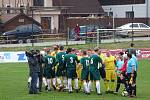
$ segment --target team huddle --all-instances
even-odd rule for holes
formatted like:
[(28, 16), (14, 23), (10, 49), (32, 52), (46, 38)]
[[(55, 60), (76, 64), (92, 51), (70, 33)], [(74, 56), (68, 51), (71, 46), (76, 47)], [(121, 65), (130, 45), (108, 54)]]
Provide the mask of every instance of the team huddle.
[(53, 50), (45, 49), (46, 50), (40, 52), (38, 49), (37, 51), (31, 50), (30, 52), (26, 52), (26, 57), (27, 55), (29, 65), (30, 73), (28, 81), (29, 85), (29, 94), (35, 94), (42, 90), (42, 83), (44, 83), (46, 92), (47, 91), (57, 90), (60, 91), (68, 91), (69, 93), (82, 91), (86, 94), (90, 94), (95, 89), (96, 93), (101, 96), (101, 88), (100, 79), (102, 79), (104, 83), (105, 89), (105, 93), (117, 94), (122, 83), (124, 86), (123, 95), (125, 95), (131, 97), (135, 97), (136, 95), (136, 80), (138, 64), (136, 56), (134, 50), (130, 49), (124, 52), (120, 52), (117, 55), (113, 56), (109, 50), (106, 50), (105, 53), (106, 54), (102, 53), (101, 49), (97, 48), (81, 51), (73, 48), (69, 48), (65, 51), (63, 46), (55, 46), (54, 45)]

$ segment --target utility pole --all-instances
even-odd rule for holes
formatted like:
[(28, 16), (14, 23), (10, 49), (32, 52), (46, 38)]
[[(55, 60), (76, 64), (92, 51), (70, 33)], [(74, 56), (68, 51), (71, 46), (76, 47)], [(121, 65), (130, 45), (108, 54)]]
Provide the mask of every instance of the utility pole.
[(133, 4), (132, 6), (132, 17), (131, 15), (132, 19), (132, 44), (134, 41), (134, 34), (133, 27), (134, 15)]
[(34, 39), (33, 34), (34, 36), (33, 27), (34, 23), (33, 18), (33, 7), (31, 7), (32, 19), (32, 47), (34, 47)]

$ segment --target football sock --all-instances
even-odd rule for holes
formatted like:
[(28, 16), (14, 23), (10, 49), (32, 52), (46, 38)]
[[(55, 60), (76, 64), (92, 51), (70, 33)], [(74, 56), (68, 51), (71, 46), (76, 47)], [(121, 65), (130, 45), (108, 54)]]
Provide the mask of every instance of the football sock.
[(53, 83), (53, 86), (56, 86), (56, 78), (54, 78), (52, 79)]
[(120, 87), (120, 83), (117, 83), (116, 91), (117, 93)]
[(97, 93), (100, 94), (100, 81), (96, 81), (96, 85)]
[(83, 82), (84, 91), (87, 92), (88, 92), (88, 86), (86, 81)]
[(68, 79), (68, 88), (69, 92), (72, 92), (72, 79)]
[(106, 91), (110, 90), (109, 89), (109, 85), (108, 81), (104, 81), (104, 83)]
[(69, 87), (67, 85), (67, 78), (65, 76), (63, 79), (63, 84), (65, 87)]
[(50, 80), (51, 79), (47, 79), (48, 90), (50, 90), (50, 84), (51, 86)]
[(113, 91), (115, 90), (115, 81), (113, 81), (115, 80), (111, 81), (110, 86), (110, 90)]
[(28, 83), (31, 83), (31, 79), (33, 78), (29, 77), (28, 79)]
[(59, 86), (62, 86), (61, 79), (59, 78), (57, 78), (57, 82)]
[(75, 81), (75, 89), (78, 89), (78, 79), (77, 78), (73, 81)]
[(37, 88), (39, 88), (39, 77), (37, 80)]
[(82, 83), (82, 80), (79, 79), (78, 82), (79, 88), (83, 88), (82, 85), (83, 87)]
[(45, 77), (42, 78), (44, 79), (42, 79), (45, 86), (47, 86), (47, 82)]
[(90, 93), (91, 85), (91, 81), (89, 81), (87, 85), (87, 92)]

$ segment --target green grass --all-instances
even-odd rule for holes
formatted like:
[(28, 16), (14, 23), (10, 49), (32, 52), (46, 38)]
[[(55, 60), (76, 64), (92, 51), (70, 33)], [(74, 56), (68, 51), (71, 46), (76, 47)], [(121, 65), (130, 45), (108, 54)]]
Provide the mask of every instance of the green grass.
[[(121, 49), (125, 49), (130, 47), (131, 41), (127, 42), (115, 43), (103, 43), (99, 45), (101, 48), (106, 49), (119, 49), (117, 48)], [(0, 51), (23, 51), (28, 50), (33, 47), (28, 46), (26, 47), (0, 47)], [(87, 43), (89, 44), (77, 45), (73, 45), (65, 46), (67, 49), (67, 47), (71, 47), (75, 48), (83, 50), (81, 49), (87, 49), (96, 47), (96, 44), (92, 43)], [(135, 44), (135, 48), (150, 48), (150, 41), (136, 41), (134, 42)], [(45, 47), (42, 46), (36, 46), (32, 48), (36, 49), (41, 49)], [(48, 46), (46, 47), (50, 47), (52, 46)]]
[[(122, 95), (103, 94), (102, 96), (97, 96), (96, 93), (91, 93), (93, 94), (86, 96), (88, 95), (83, 94), (82, 92), (77, 94), (78, 93), (69, 94), (66, 92), (48, 92), (44, 91), (44, 88), (42, 93), (38, 95), (30, 95), (29, 96), (27, 87), (28, 69), (28, 65), (25, 63), (9, 63), (5, 64), (0, 64), (0, 100), (126, 100), (131, 98), (125, 97), (120, 96)], [(150, 60), (142, 60), (140, 61), (139, 62), (139, 69), (137, 81), (137, 96), (136, 100), (149, 100), (150, 98), (149, 92), (150, 88), (150, 80), (149, 75), (150, 77), (150, 71), (149, 67), (150, 63)], [(102, 89), (101, 89), (104, 94), (104, 91), (103, 81), (101, 81)]]

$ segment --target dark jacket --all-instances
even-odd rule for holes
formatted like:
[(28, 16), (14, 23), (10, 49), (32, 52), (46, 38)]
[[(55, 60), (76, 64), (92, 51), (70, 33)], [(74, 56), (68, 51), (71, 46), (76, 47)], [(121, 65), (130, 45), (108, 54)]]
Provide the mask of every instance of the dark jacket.
[(37, 57), (31, 56), (29, 57), (28, 58), (29, 70), (29, 74), (32, 75), (34, 73), (38, 73), (40, 71)]

